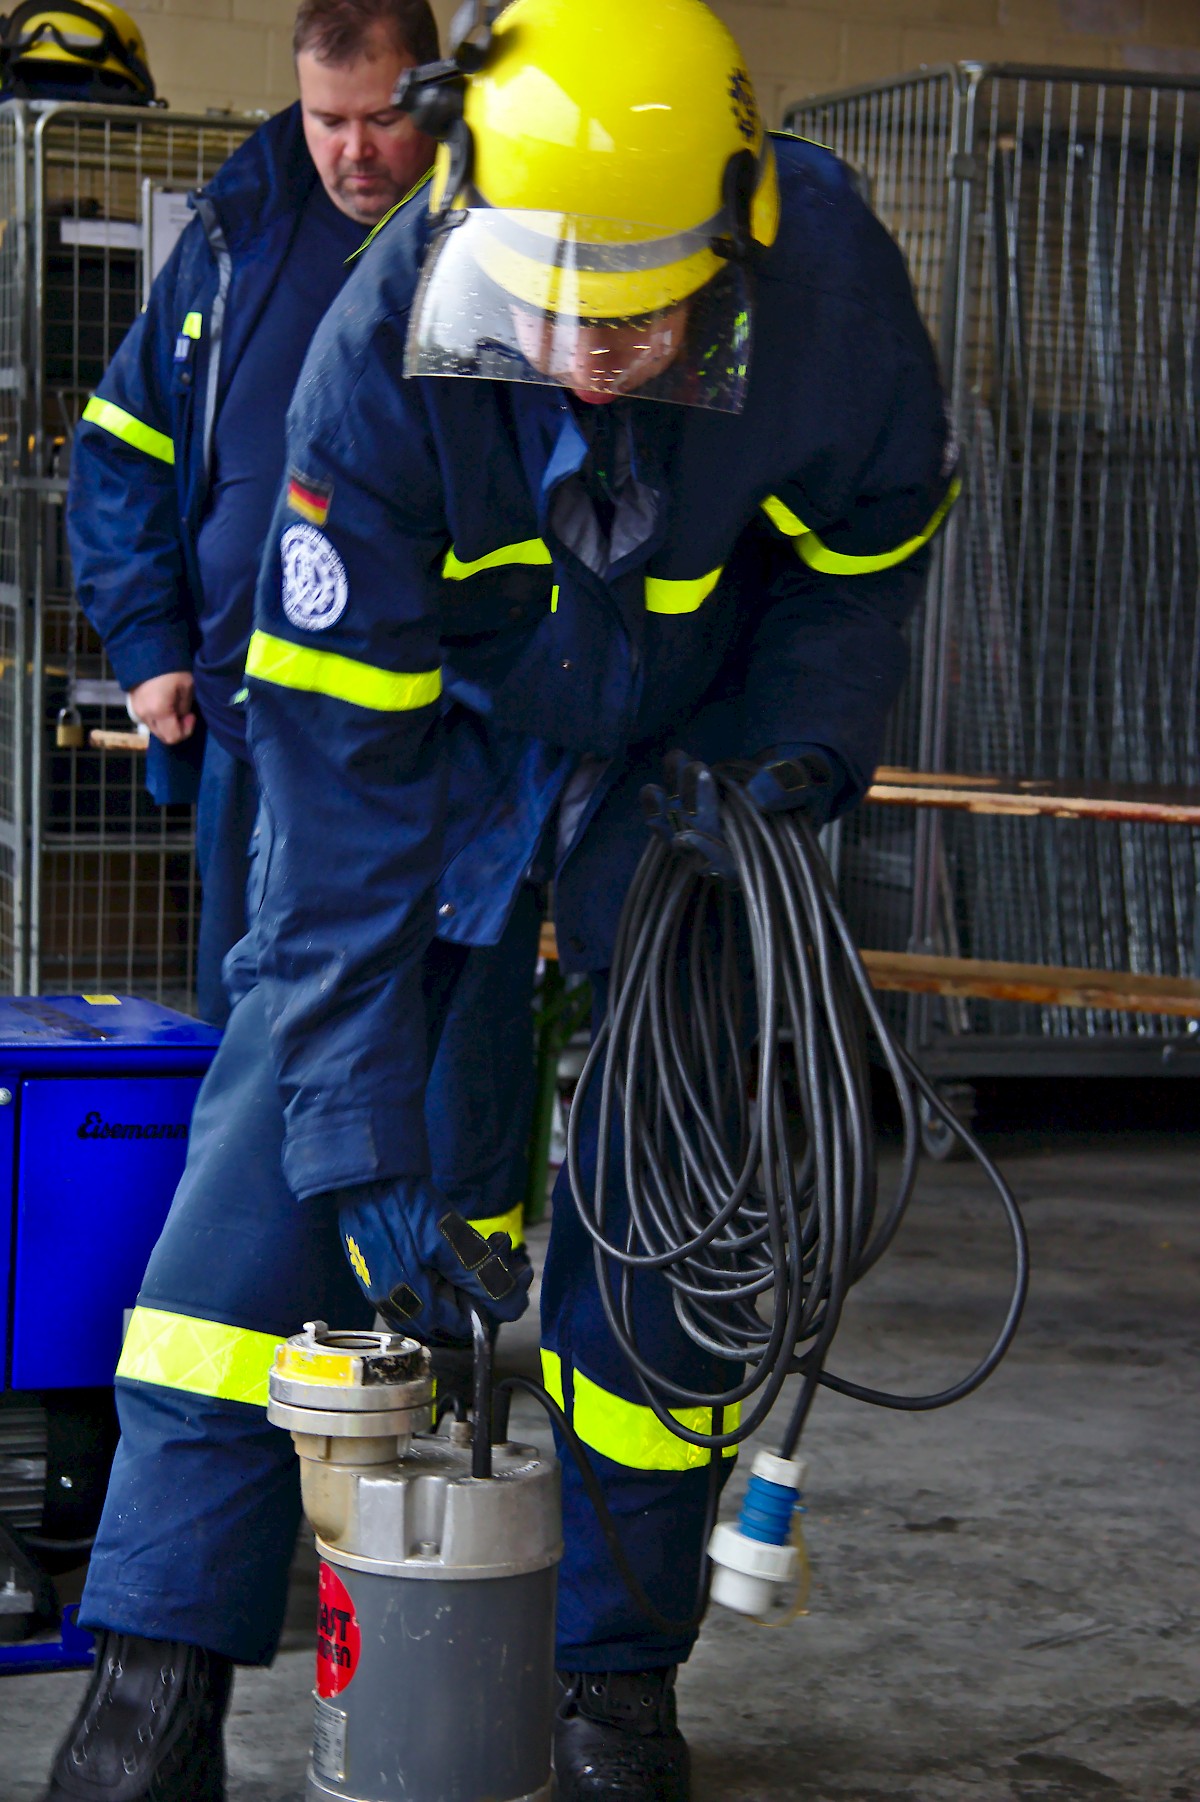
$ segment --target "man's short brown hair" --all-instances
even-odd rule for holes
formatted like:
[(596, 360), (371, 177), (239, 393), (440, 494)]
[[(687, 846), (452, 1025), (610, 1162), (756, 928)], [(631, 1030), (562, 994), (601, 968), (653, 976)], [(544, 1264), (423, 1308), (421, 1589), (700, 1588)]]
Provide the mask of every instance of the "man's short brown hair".
[(294, 27), (293, 48), (295, 55), (307, 50), (323, 63), (340, 66), (355, 60), (368, 46), (379, 24), (385, 27), (397, 51), (412, 56), (418, 64), (436, 60), (439, 54), (437, 26), (427, 0), (301, 0)]

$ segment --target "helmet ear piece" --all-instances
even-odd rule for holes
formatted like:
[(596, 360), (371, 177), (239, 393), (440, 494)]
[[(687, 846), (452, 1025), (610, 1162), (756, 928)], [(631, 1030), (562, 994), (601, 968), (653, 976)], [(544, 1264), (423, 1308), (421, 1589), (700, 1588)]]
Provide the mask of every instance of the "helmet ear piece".
[(751, 226), (752, 210), (759, 172), (758, 160), (749, 149), (740, 149), (730, 156), (725, 167), (722, 185), (725, 232), (713, 240), (712, 249), (729, 261), (747, 262), (756, 248)]

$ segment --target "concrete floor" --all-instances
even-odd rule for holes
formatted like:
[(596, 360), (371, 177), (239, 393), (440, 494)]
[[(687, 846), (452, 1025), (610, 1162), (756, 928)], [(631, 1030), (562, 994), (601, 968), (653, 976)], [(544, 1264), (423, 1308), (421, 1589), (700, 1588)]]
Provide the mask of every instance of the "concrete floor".
[[(1024, 1328), (1006, 1364), (979, 1395), (941, 1415), (905, 1417), (823, 1395), (806, 1436), (813, 1591), (808, 1617), (771, 1632), (715, 1610), (680, 1685), (683, 1722), (695, 1752), (697, 1802), (1181, 1802), (1200, 1802), (1200, 1385), (1200, 1135), (1178, 1129), (1168, 1134), (997, 1134), (990, 1139), (1024, 1205), (1034, 1250), (1034, 1283)], [(920, 1202), (892, 1252), (853, 1299), (833, 1363), (839, 1373), (913, 1389), (939, 1386), (969, 1366), (997, 1320), (1005, 1281), (1003, 1237), (977, 1175), (965, 1165), (928, 1168)], [(273, 1669), (240, 1676), (231, 1713), (229, 1802), (301, 1802), (310, 1710), (313, 1561), (298, 1557), (285, 1645)], [(51, 1750), (73, 1711), (83, 1678), (55, 1675), (0, 1683), (0, 1799), (35, 1802)], [(525, 1327), (508, 1356), (528, 1360), (535, 1334)], [(522, 1412), (521, 1429), (542, 1438), (540, 1426)]]

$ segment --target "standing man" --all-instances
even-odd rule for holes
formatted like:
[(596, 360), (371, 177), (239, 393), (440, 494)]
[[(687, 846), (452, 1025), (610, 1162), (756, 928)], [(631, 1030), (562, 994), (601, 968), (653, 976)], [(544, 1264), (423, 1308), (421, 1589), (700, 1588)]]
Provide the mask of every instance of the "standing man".
[[(420, 72), (405, 94), (418, 119), (445, 133), (426, 209), (402, 209), (317, 337), (289, 418), (288, 481), (268, 543), (248, 664), (251, 739), (269, 816), (253, 989), (238, 1005), (201, 1097), (184, 1178), (142, 1291), (118, 1374), (123, 1436), (84, 1600), (84, 1622), (107, 1630), (92, 1691), (57, 1761), (52, 1800), (104, 1797), (86, 1767), (150, 1772), (127, 1801), (183, 1802), (165, 1772), (216, 1768), (230, 1662), (264, 1657), (277, 1622), (245, 1613), (246, 1543), (295, 1471), (291, 1444), (248, 1405), (209, 1404), (179, 1433), (180, 1387), (213, 1318), (199, 1253), (237, 1231), (248, 1190), (263, 1228), (243, 1263), (245, 1322), (331, 1314), (332, 1251), (340, 1238), (371, 1304), (422, 1336), (438, 1331), (472, 1299), (511, 1319), (525, 1301), (517, 1260), (483, 1256), (455, 1225), (424, 1141), (426, 1074), (452, 991), (439, 932), (482, 946), (502, 934), (534, 862), (554, 863), (559, 943), (568, 966), (605, 982), (619, 909), (645, 839), (638, 794), (680, 746), (696, 761), (744, 760), (754, 803), (825, 820), (863, 795), (905, 666), (902, 623), (923, 588), (930, 542), (954, 496), (954, 454), (933, 355), (899, 254), (836, 158), (818, 146), (765, 134), (738, 46), (700, 0), (517, 0), (497, 17), (481, 5), (455, 63)], [(564, 1462), (556, 1767), (559, 1802), (687, 1802), (688, 1753), (674, 1721), (673, 1675), (695, 1637), (685, 1628), (703, 1556), (708, 1470), (653, 1414), (607, 1332), (588, 1238), (561, 1188), (542, 1293), (545, 1378), (586, 1442), (634, 1568), (661, 1618), (646, 1620), (624, 1591), (571, 1461)], [(688, 1392), (715, 1393), (728, 1382), (676, 1321), (666, 1283), (648, 1270), (637, 1297), (640, 1350)], [(685, 800), (669, 796), (659, 825), (694, 841)], [(620, 1156), (614, 1156), (606, 1226), (621, 1234)], [(584, 1175), (595, 1169), (595, 1107), (580, 1128)], [(445, 1730), (461, 1731), (461, 1710), (448, 1698)]]
[[(391, 101), (402, 71), (437, 56), (436, 26), (426, 0), (302, 0), (293, 32), (299, 102), (258, 129), (196, 199), (196, 214), (82, 417), (72, 448), (68, 525), (77, 592), (136, 714), (152, 733), (147, 781), (159, 802), (197, 800), (197, 856), (203, 888), (196, 976), (201, 1016), (221, 1026), (229, 1013), (220, 975), (223, 958), (244, 932), (247, 853), (257, 807), (257, 787), (246, 743), (243, 673), (252, 617), (254, 579), (284, 466), (284, 415), (314, 330), (341, 287), (367, 234), (427, 176), (434, 145)], [(15, 68), (49, 56), (59, 45), (43, 31)]]

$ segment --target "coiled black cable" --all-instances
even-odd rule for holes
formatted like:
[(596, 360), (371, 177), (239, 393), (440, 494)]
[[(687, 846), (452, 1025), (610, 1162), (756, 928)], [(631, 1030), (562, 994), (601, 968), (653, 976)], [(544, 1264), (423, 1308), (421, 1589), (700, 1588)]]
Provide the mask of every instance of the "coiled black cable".
[[(598, 1284), (609, 1325), (646, 1403), (669, 1431), (717, 1452), (752, 1435), (769, 1414), (790, 1374), (803, 1379), (779, 1452), (792, 1458), (818, 1386), (893, 1409), (922, 1412), (971, 1394), (995, 1368), (1015, 1336), (1028, 1285), (1028, 1243), (1014, 1196), (981, 1145), (944, 1104), (889, 1031), (837, 900), (831, 875), (814, 833), (800, 814), (761, 815), (732, 776), (717, 772), (721, 822), (737, 876), (736, 888), (702, 873), (697, 862), (652, 837), (632, 881), (619, 924), (606, 1014), (582, 1071), (568, 1127), (568, 1167), (574, 1203), (594, 1243)], [(913, 1196), (919, 1152), (918, 1095), (966, 1145), (993, 1184), (1012, 1238), (1015, 1271), (1005, 1319), (988, 1352), (964, 1379), (935, 1394), (909, 1397), (852, 1383), (824, 1369), (848, 1293), (887, 1249)], [(675, 1314), (691, 1341), (738, 1371), (723, 1390), (704, 1392), (673, 1381), (639, 1350), (634, 1321), (634, 1275), (657, 1270), (671, 1287)], [(886, 1203), (879, 1199), (866, 1035), (873, 1036), (898, 1097), (904, 1138), (898, 1179)], [(584, 1094), (599, 1083), (596, 1172), (590, 1185), (582, 1174), (579, 1139)], [(625, 1225), (611, 1231), (610, 1162), (616, 1121), (622, 1126)], [(726, 1428), (708, 1433), (682, 1423), (672, 1410), (711, 1409)], [(795, 1096), (787, 1092), (789, 1066), (796, 1071)]]

